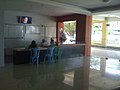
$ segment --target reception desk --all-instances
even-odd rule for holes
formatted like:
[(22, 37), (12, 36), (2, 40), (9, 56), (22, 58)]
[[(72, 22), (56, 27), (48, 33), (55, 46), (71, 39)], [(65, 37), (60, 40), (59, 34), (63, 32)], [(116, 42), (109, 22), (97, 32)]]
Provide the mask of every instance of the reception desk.
[(30, 49), (20, 48), (15, 48), (13, 51), (13, 63), (16, 64), (25, 64), (30, 62)]
[[(67, 45), (63, 45), (59, 46), (61, 47), (61, 52), (62, 56), (61, 54), (62, 57), (60, 58), (69, 58), (83, 56), (85, 55), (85, 44), (83, 43), (81, 44), (77, 44)], [(13, 50), (13, 63), (16, 64), (25, 64), (30, 62), (30, 49), (21, 48), (17, 48)], [(44, 56), (46, 51), (48, 47), (39, 47), (40, 49), (40, 58), (39, 56), (40, 62), (44, 61)]]
[(62, 58), (70, 58), (74, 57), (83, 56), (85, 55), (85, 43), (82, 43), (78, 44), (64, 44), (60, 46), (62, 50)]
[[(30, 49), (22, 48), (15, 48), (13, 51), (13, 63), (16, 64), (25, 64), (30, 63), (30, 52), (31, 50)], [(48, 48), (41, 48), (40, 46), (40, 59), (39, 57), (40, 61), (43, 61), (44, 60), (44, 56), (45, 52), (47, 49)]]

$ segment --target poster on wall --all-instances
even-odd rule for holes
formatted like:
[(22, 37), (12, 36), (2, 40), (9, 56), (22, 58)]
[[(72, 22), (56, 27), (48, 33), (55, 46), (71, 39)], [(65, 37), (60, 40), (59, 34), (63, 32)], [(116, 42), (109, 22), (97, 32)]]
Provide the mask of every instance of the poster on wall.
[(26, 16), (17, 16), (17, 21), (18, 23), (27, 24), (32, 24), (32, 17)]
[(28, 25), (27, 27), (26, 25), (26, 34), (40, 34), (40, 27), (38, 26), (32, 26)]

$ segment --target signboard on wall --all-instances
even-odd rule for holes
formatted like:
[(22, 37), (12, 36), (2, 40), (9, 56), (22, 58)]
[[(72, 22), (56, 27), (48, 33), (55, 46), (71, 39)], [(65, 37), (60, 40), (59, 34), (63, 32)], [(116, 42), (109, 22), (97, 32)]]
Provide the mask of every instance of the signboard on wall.
[(30, 25), (26, 26), (26, 34), (40, 34), (41, 33), (40, 30), (43, 29), (38, 26), (30, 26), (32, 25), (28, 26)]

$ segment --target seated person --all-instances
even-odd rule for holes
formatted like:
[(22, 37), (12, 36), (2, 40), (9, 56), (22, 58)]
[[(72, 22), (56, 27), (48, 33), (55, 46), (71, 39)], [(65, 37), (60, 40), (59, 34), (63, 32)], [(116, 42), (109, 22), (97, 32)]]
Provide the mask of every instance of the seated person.
[(47, 46), (49, 46), (47, 41), (44, 39), (42, 39), (41, 45), (42, 47)]
[(51, 38), (50, 43), (51, 46), (55, 45), (55, 43), (53, 38)]
[(29, 46), (28, 48), (36, 48), (37, 46), (36, 41), (34, 39)]

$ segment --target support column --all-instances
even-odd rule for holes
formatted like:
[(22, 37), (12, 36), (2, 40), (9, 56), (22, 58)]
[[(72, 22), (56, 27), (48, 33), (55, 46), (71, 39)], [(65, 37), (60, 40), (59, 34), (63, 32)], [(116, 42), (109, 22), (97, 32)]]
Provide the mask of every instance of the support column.
[(100, 69), (101, 75), (103, 75), (104, 77), (106, 70), (106, 62), (105, 58), (101, 58), (100, 63)]
[(60, 45), (60, 29), (62, 28), (64, 31), (64, 23), (62, 22), (57, 22), (57, 37), (56, 35), (57, 39), (58, 45)]
[(2, 7), (0, 4), (0, 67), (4, 66), (4, 12), (1, 7)]
[(107, 41), (107, 33), (108, 29), (106, 25), (107, 23), (107, 18), (105, 18), (105, 21), (103, 23), (102, 36), (102, 46), (104, 46), (105, 48)]
[(85, 36), (85, 56), (90, 56), (91, 54), (91, 36), (92, 22), (92, 16), (86, 16), (86, 27), (85, 31), (86, 29)]

